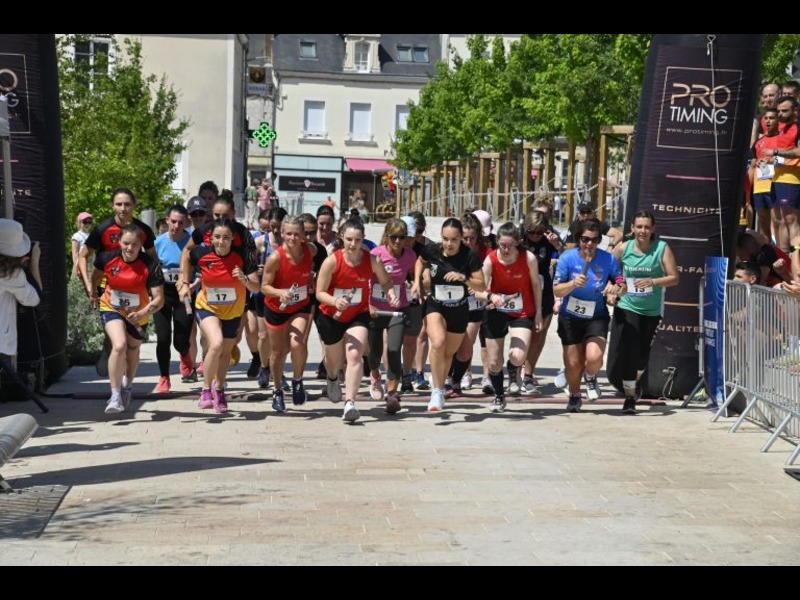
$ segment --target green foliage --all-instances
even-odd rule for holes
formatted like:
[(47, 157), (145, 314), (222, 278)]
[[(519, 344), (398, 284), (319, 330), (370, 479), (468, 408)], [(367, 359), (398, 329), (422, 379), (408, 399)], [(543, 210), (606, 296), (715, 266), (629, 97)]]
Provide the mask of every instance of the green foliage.
[(800, 34), (767, 34), (764, 39), (762, 63), (761, 81), (765, 83), (773, 82), (779, 85), (791, 78), (787, 71), (787, 65), (791, 64), (800, 48)]
[(126, 38), (121, 46), (114, 40), (114, 62), (110, 67), (106, 54), (97, 54), (93, 66), (86, 61), (73, 61), (70, 50), (75, 43), (93, 37), (87, 34), (74, 34), (59, 38), (59, 70), (66, 212), (68, 223), (73, 224), (78, 213), (86, 209), (99, 217), (110, 214), (110, 198), (112, 190), (118, 187), (128, 187), (136, 193), (139, 209), (152, 208), (160, 212), (171, 204), (171, 183), (176, 175), (175, 158), (186, 147), (182, 137), (190, 125), (189, 121), (177, 118), (178, 95), (164, 77), (143, 74), (143, 62), (140, 43)]
[(71, 366), (96, 364), (102, 349), (104, 333), (97, 311), (92, 309), (86, 295), (84, 287), (78, 277), (71, 277), (68, 282), (67, 311), (67, 328), (66, 355)]

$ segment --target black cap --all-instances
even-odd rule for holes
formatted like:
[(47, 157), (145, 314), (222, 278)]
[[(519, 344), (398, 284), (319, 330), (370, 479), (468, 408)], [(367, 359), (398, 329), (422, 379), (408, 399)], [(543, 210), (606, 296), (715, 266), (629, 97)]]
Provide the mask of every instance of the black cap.
[(587, 201), (583, 201), (579, 203), (578, 208), (578, 212), (593, 212), (595, 209), (594, 205), (591, 202)]
[(190, 199), (187, 204), (187, 211), (190, 215), (197, 211), (202, 211), (207, 212), (207, 206), (205, 200), (199, 196), (195, 196)]

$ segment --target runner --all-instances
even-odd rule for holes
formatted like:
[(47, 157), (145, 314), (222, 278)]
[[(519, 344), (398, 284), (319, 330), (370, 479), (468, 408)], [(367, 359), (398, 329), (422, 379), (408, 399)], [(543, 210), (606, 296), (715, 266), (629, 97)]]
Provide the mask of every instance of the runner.
[(579, 223), (574, 230), (579, 246), (566, 251), (559, 260), (554, 281), (554, 295), (563, 300), (558, 319), (558, 333), (562, 342), (564, 362), (569, 393), (567, 412), (579, 412), (582, 404), (580, 392), (581, 373), (586, 372), (587, 396), (592, 402), (600, 397), (596, 377), (602, 365), (610, 319), (606, 303), (615, 304), (617, 295), (625, 289), (620, 265), (614, 256), (597, 247), (602, 238), (600, 222), (596, 219), (587, 219)]
[(370, 280), (375, 273), (392, 307), (396, 309), (400, 301), (394, 290), (393, 282), (380, 261), (363, 248), (364, 226), (360, 220), (348, 220), (341, 229), (344, 247), (336, 251), (325, 260), (318, 276), (316, 294), (320, 307), (316, 323), (323, 345), (328, 374), (327, 381), (327, 397), (334, 403), (341, 401), (342, 394), (337, 374), (342, 365), (346, 360), (345, 387), (345, 404), (342, 419), (349, 423), (356, 421), (360, 416), (355, 404), (360, 381), (363, 375), (362, 358), (367, 340), (370, 316), (369, 309)]
[[(506, 406), (503, 378), (503, 356), (506, 335), (510, 332), (511, 336), (507, 367), (510, 381), (517, 381), (517, 372), (526, 359), (533, 329), (540, 331), (542, 327), (542, 294), (536, 257), (530, 252), (519, 248), (519, 227), (508, 221), (497, 230), (497, 249), (490, 251), (483, 264), (483, 274), (488, 289), (482, 295), (488, 307), (482, 327), (485, 336), (489, 360), (489, 374), (495, 393), (495, 398), (491, 406), (491, 412), (503, 412)], [(519, 395), (521, 390), (517, 387), (513, 395)]]
[[(132, 394), (132, 384), (138, 369), (140, 347), (143, 340), (143, 328), (147, 325), (150, 316), (160, 310), (164, 302), (164, 280), (159, 261), (142, 252), (142, 231), (136, 223), (130, 223), (120, 228), (118, 242), (120, 249), (99, 253), (95, 258), (90, 285), (90, 301), (93, 308), (99, 308), (105, 331), (111, 343), (108, 365), (111, 396), (105, 409), (106, 414), (120, 413), (129, 405)], [(101, 296), (96, 292), (104, 278), (106, 283)]]
[(462, 243), (463, 231), (461, 221), (455, 218), (448, 218), (443, 223), (441, 233), (442, 242), (433, 247), (426, 247), (416, 262), (413, 292), (421, 293), (420, 284), (423, 270), (427, 269), (430, 274), (431, 292), (426, 298), (424, 308), (426, 329), (430, 340), (430, 355), (432, 387), (428, 412), (438, 412), (444, 409), (444, 386), (447, 372), (464, 336), (469, 320), (469, 288), (481, 293), (485, 288), (483, 274), (477, 254)]
[(182, 303), (188, 295), (192, 270), (196, 267), (200, 271), (201, 287), (196, 300), (195, 318), (207, 343), (207, 352), (204, 358), (203, 384), (199, 404), (199, 408), (213, 408), (218, 413), (227, 413), (227, 403), (224, 390), (231, 355), (245, 308), (245, 290), (256, 291), (260, 288), (257, 276), (257, 266), (246, 246), (234, 244), (238, 224), (225, 217), (214, 222), (208, 232), (210, 244), (192, 248), (188, 260), (182, 261), (182, 279), (177, 286)]
[(264, 298), (264, 319), (268, 331), (270, 347), (270, 367), (274, 382), (272, 409), (278, 412), (285, 412), (284, 391), (282, 387), (282, 377), (287, 354), (291, 353), (293, 375), (292, 384), (292, 403), (297, 406), (304, 404), (308, 398), (302, 379), (308, 354), (305, 338), (310, 316), (310, 287), (313, 282), (313, 260), (317, 252), (316, 245), (303, 241), (302, 225), (298, 217), (285, 217), (282, 222), (280, 235), (283, 242), (269, 257), (265, 263), (261, 287)]

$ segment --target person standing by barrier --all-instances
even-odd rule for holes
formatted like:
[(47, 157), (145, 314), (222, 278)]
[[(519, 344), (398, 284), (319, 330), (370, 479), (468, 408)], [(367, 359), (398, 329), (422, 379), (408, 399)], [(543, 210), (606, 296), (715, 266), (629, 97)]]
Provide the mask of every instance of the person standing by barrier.
[(71, 236), (71, 253), (73, 264), (72, 276), (81, 277), (79, 261), (80, 254), (91, 231), (93, 224), (93, 216), (88, 212), (83, 211), (79, 214), (76, 221), (77, 227), (77, 232)]
[(610, 370), (618, 362), (625, 396), (622, 414), (635, 414), (638, 383), (648, 363), (655, 334), (663, 316), (666, 288), (679, 285), (679, 274), (674, 254), (667, 242), (656, 237), (655, 217), (648, 211), (640, 211), (634, 215), (632, 226), (633, 239), (628, 240), (615, 247), (613, 254), (621, 263), (627, 291), (618, 301), (613, 315), (612, 330), (614, 343), (609, 349), (608, 365)]
[(304, 341), (309, 324), (310, 310), (310, 288), (313, 283), (313, 260), (318, 248), (303, 239), (302, 224), (298, 218), (289, 216), (282, 219), (280, 235), (281, 245), (271, 253), (264, 266), (261, 287), (264, 306), (263, 314), (269, 337), (270, 355), (270, 368), (274, 382), (272, 409), (278, 412), (285, 412), (284, 391), (282, 387), (283, 371), (287, 355), (291, 353), (293, 377), (291, 386), (293, 405), (298, 406), (306, 403), (307, 395), (303, 383), (303, 376), (308, 354), (308, 348)]
[(181, 279), (180, 259), (182, 251), (192, 235), (186, 231), (188, 212), (184, 206), (177, 204), (168, 209), (167, 217), (168, 231), (158, 236), (155, 242), (155, 247), (161, 264), (164, 277), (164, 305), (153, 317), (157, 337), (156, 354), (160, 375), (155, 391), (156, 395), (167, 393), (171, 390), (170, 371), (171, 344), (180, 355), (180, 371), (183, 377), (196, 380), (194, 369), (194, 362), (190, 355), (190, 335), (192, 331), (192, 317), (185, 303), (180, 301), (176, 286)]
[[(497, 249), (490, 252), (483, 264), (483, 273), (487, 291), (483, 292), (482, 296), (488, 307), (482, 327), (486, 340), (489, 363), (489, 375), (496, 394), (491, 406), (492, 412), (503, 412), (506, 406), (503, 377), (503, 355), (506, 335), (511, 334), (507, 367), (510, 381), (517, 381), (517, 373), (527, 357), (532, 332), (542, 330), (542, 293), (537, 262), (532, 252), (519, 248), (519, 227), (508, 221), (497, 230)], [(514, 395), (519, 395), (521, 390), (517, 387)]]
[(214, 222), (207, 232), (209, 243), (196, 246), (191, 250), (187, 259), (182, 259), (182, 279), (177, 286), (182, 303), (188, 297), (193, 269), (198, 268), (202, 287), (196, 298), (194, 314), (207, 344), (207, 350), (204, 360), (203, 385), (198, 406), (203, 409), (212, 408), (218, 413), (226, 413), (228, 408), (225, 393), (225, 385), (230, 364), (231, 351), (234, 346), (245, 309), (245, 290), (253, 292), (260, 288), (254, 256), (245, 243), (235, 243), (237, 231), (244, 226), (224, 217)]
[[(92, 273), (90, 301), (93, 308), (99, 308), (105, 331), (111, 343), (108, 365), (111, 396), (104, 411), (108, 414), (120, 413), (127, 408), (132, 395), (132, 384), (138, 369), (140, 348), (143, 340), (143, 329), (147, 324), (150, 317), (162, 308), (164, 301), (164, 278), (159, 261), (142, 252), (141, 230), (134, 222), (121, 227), (118, 243), (120, 249), (100, 253), (96, 256)], [(104, 278), (107, 283), (101, 296), (96, 291)]]
[(600, 222), (596, 219), (587, 219), (579, 223), (574, 230), (579, 247), (568, 250), (559, 258), (554, 281), (554, 295), (563, 300), (558, 319), (558, 333), (562, 342), (565, 371), (569, 391), (568, 412), (579, 412), (582, 404), (580, 391), (581, 373), (586, 373), (587, 398), (593, 401), (599, 398), (597, 375), (602, 366), (610, 319), (606, 302), (615, 303), (617, 294), (624, 290), (624, 281), (619, 263), (613, 255), (597, 247), (602, 239)]
[(447, 372), (465, 334), (469, 320), (469, 289), (483, 293), (485, 286), (481, 264), (476, 253), (462, 243), (463, 227), (460, 220), (448, 217), (443, 223), (441, 233), (441, 244), (424, 248), (415, 265), (414, 287), (412, 291), (424, 296), (420, 286), (423, 270), (427, 269), (430, 273), (431, 293), (427, 296), (424, 306), (426, 328), (430, 341), (430, 354), (432, 389), (427, 412), (438, 412), (444, 409), (444, 386)]
[(393, 282), (380, 261), (367, 250), (363, 248), (364, 226), (360, 220), (348, 220), (340, 230), (344, 246), (330, 255), (323, 264), (317, 280), (316, 294), (320, 307), (316, 323), (319, 334), (324, 346), (324, 353), (327, 370), (327, 397), (334, 403), (341, 401), (342, 394), (337, 373), (346, 359), (345, 386), (345, 403), (342, 420), (349, 423), (356, 421), (360, 416), (355, 403), (360, 382), (363, 375), (363, 365), (362, 358), (367, 340), (370, 317), (369, 304), (371, 277), (375, 274), (392, 307), (399, 306), (399, 299), (395, 294)]
[(386, 313), (399, 313), (391, 315), (379, 315), (370, 321), (368, 339), (369, 343), (370, 393), (374, 400), (379, 401), (383, 400), (383, 390), (379, 368), (384, 351), (384, 333), (386, 333), (387, 378), (385, 410), (388, 414), (395, 414), (400, 408), (398, 388), (402, 374), (402, 350), (404, 333), (407, 321), (406, 310), (409, 304), (409, 300), (406, 288), (406, 281), (413, 272), (417, 256), (406, 242), (410, 239), (406, 222), (399, 219), (390, 219), (386, 224), (380, 245), (370, 252), (379, 259), (394, 284), (394, 293), (399, 299), (399, 303), (395, 308), (388, 302), (377, 276), (373, 274), (371, 282), (371, 294), (370, 303), (376, 310)]

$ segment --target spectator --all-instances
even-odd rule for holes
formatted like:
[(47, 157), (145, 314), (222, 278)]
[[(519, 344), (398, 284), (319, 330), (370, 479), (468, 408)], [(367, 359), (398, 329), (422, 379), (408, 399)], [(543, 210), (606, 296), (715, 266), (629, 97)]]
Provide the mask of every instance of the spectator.
[(80, 277), (79, 257), (92, 228), (93, 222), (93, 215), (85, 211), (79, 214), (76, 221), (77, 229), (76, 233), (71, 237), (71, 252), (73, 264), (72, 275)]
[(255, 230), (257, 225), (258, 208), (257, 204), (258, 196), (258, 190), (259, 180), (253, 179), (250, 186), (247, 187), (245, 191), (246, 207), (245, 224), (249, 230)]
[(161, 218), (157, 219), (155, 224), (156, 228), (156, 233), (155, 231), (156, 236), (161, 235), (169, 231), (169, 227), (166, 217)]
[[(578, 206), (578, 217), (570, 224), (565, 241), (566, 250), (577, 247), (577, 243), (579, 224), (589, 219), (597, 219), (596, 210), (593, 204), (587, 201), (581, 201)], [(601, 222), (601, 236), (607, 236), (611, 238), (606, 250), (610, 251), (623, 240), (623, 234), (619, 229), (611, 227), (607, 222)]]
[(790, 259), (783, 251), (767, 243), (761, 243), (750, 231), (739, 234), (737, 241), (737, 256), (740, 261), (756, 263), (760, 269), (758, 284), (772, 287), (784, 281), (791, 281), (791, 275), (789, 269)]
[(756, 285), (758, 282), (761, 275), (759, 266), (757, 264), (750, 262), (740, 261), (735, 265), (734, 280), (752, 285)]

